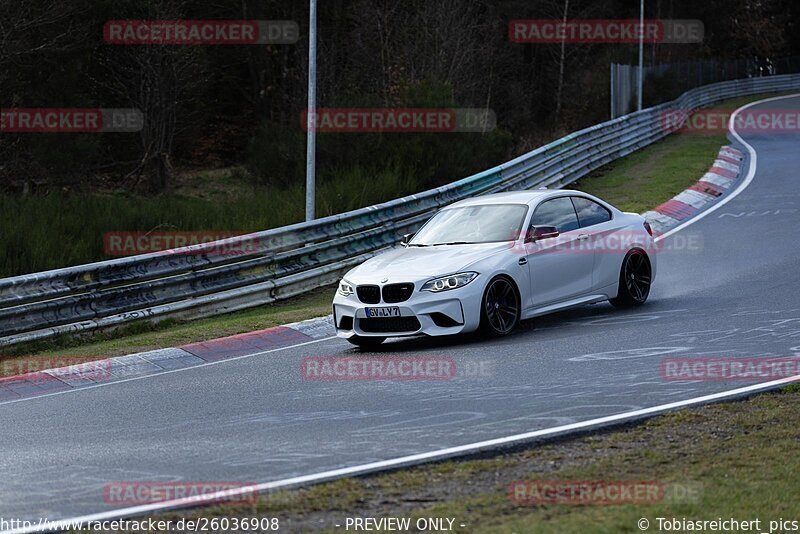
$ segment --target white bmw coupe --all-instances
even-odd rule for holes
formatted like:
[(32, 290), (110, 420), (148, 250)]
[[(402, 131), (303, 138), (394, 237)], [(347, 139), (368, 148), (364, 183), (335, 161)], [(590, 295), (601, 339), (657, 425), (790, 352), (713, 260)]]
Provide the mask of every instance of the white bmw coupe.
[(608, 300), (616, 307), (640, 306), (647, 300), (656, 271), (655, 244), (649, 224), (638, 214), (622, 212), (590, 194), (569, 190), (536, 190), (494, 194), (462, 200), (440, 210), (415, 233), (404, 236), (400, 247), (380, 254), (349, 271), (341, 280), (333, 303), (333, 316), (338, 335), (361, 347), (376, 346), (388, 337), (449, 335), (481, 330), (492, 336), (508, 335), (521, 320), (576, 306)]

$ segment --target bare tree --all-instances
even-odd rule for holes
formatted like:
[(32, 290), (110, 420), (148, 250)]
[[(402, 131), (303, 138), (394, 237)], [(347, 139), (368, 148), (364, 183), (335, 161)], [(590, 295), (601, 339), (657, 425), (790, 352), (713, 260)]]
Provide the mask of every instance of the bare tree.
[(436, 81), (453, 87), (458, 100), (477, 103), (483, 101), (487, 92), (487, 81), (481, 74), (489, 73), (492, 68), (496, 36), (502, 35), (502, 23), (493, 17), (491, 4), (481, 0), (453, 0), (396, 2), (391, 0), (363, 0), (353, 6), (352, 17), (360, 22), (352, 37), (353, 58), (379, 58), (366, 72), (361, 62), (353, 62), (354, 72), (367, 83), (367, 77), (383, 79), (384, 99), (391, 100), (392, 92), (402, 80), (413, 82), (424, 80)]
[(749, 54), (765, 57), (769, 57), (782, 52), (787, 40), (785, 15), (781, 10), (780, 2), (773, 0), (754, 2), (747, 0), (738, 0), (731, 9), (730, 20), (734, 40), (741, 42), (741, 48)]
[[(140, 110), (144, 117), (144, 124), (139, 136), (140, 146), (140, 161), (127, 177), (134, 177), (134, 188), (145, 176), (149, 192), (156, 193), (166, 190), (173, 172), (172, 157), (176, 136), (182, 126), (186, 126), (186, 109), (196, 88), (201, 86), (204, 78), (200, 47), (194, 46), (159, 44), (139, 45), (105, 45), (99, 55), (98, 61), (103, 64), (106, 75), (102, 78), (96, 78), (95, 82), (115, 95), (128, 106)], [(149, 0), (140, 6), (146, 9), (146, 18), (157, 20), (175, 20), (183, 18), (185, 10), (183, 0)]]
[[(69, 3), (53, 0), (34, 0), (26, 1), (0, 0), (0, 107), (26, 106), (42, 91), (35, 91), (30, 87), (35, 81), (29, 79), (32, 72), (47, 72), (53, 61), (52, 56), (65, 53), (75, 48), (85, 33), (85, 23), (80, 15), (86, 12), (86, 7), (80, 2)], [(31, 175), (36, 172), (37, 162), (31, 160), (26, 154), (28, 147), (22, 136), (4, 132), (0, 137), (0, 173), (5, 181), (13, 180), (15, 186), (21, 186), (23, 193), (27, 193), (31, 185)]]
[(83, 29), (78, 15), (86, 10), (77, 3), (71, 4), (58, 1), (26, 1), (0, 0), (0, 87), (5, 87), (5, 83), (14, 75), (14, 70), (26, 66), (32, 57), (39, 55), (68, 49), (76, 37), (76, 31)]

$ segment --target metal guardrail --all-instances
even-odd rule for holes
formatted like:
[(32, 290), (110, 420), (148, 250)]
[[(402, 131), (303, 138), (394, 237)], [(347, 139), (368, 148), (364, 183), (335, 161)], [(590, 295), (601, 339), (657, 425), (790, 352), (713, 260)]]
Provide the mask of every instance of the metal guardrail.
[[(200, 245), (8, 278), (0, 280), (0, 347), (70, 333), (89, 332), (143, 319), (156, 320), (172, 317), (192, 318), (224, 313), (275, 301), (336, 281), (347, 270), (383, 249), (395, 245), (401, 235), (417, 228), (438, 209), (462, 198), (495, 192), (540, 187), (560, 188), (615, 160), (656, 141), (681, 126), (663, 121), (665, 111), (691, 111), (729, 98), (800, 88), (800, 74), (720, 82), (688, 91), (674, 101), (580, 130), (503, 164), (439, 188), (334, 216)], [(235, 257), (222, 251), (248, 243), (248, 252)]]

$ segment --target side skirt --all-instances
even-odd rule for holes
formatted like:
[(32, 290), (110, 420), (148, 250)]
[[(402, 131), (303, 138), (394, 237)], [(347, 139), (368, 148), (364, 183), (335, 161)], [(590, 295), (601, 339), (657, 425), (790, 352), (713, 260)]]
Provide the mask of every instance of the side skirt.
[(578, 297), (565, 301), (555, 303), (535, 308), (530, 308), (523, 311), (521, 319), (527, 319), (566, 309), (600, 302), (608, 300), (610, 297), (605, 294), (591, 294)]

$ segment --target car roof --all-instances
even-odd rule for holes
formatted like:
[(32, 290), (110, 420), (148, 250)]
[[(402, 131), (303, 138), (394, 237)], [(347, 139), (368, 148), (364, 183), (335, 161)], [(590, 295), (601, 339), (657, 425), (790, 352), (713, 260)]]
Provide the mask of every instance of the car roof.
[(533, 205), (546, 198), (568, 194), (575, 194), (584, 196), (583, 192), (565, 189), (538, 189), (532, 190), (512, 191), (479, 196), (470, 198), (453, 203), (446, 207), (461, 207), (475, 205), (482, 205), (504, 203), (515, 203)]

